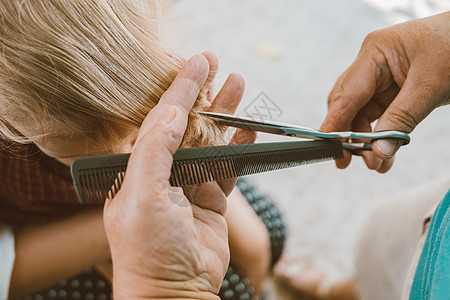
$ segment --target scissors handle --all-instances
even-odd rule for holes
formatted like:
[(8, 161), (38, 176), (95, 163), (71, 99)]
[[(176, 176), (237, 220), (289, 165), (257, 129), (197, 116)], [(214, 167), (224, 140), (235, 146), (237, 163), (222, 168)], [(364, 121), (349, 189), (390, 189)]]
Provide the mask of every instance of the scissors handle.
[(304, 137), (308, 137), (314, 139), (337, 139), (341, 140), (343, 139), (347, 140), (351, 143), (357, 142), (372, 143), (376, 140), (381, 139), (398, 139), (402, 141), (403, 145), (410, 143), (410, 138), (408, 134), (403, 132), (397, 131), (388, 131), (366, 132), (355, 132), (351, 131), (335, 132), (323, 132), (318, 130), (312, 129), (305, 132), (304, 128), (300, 129), (293, 127), (291, 128), (284, 128), (284, 130), (288, 136)]

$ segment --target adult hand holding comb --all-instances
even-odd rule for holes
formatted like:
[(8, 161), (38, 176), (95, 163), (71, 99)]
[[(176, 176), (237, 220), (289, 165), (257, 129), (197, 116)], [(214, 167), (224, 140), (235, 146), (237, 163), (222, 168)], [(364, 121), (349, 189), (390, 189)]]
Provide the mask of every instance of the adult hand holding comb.
[[(191, 58), (177, 76), (158, 104), (144, 120), (128, 164), (127, 173), (122, 186), (115, 198), (106, 200), (104, 211), (105, 228), (110, 245), (113, 263), (114, 275), (113, 282), (115, 299), (160, 298), (174, 297), (181, 299), (219, 299), (216, 295), (219, 289), (229, 261), (229, 252), (227, 240), (227, 227), (223, 215), (226, 208), (226, 197), (232, 189), (236, 180), (228, 180), (220, 183), (212, 182), (201, 184), (195, 194), (195, 203), (189, 202), (180, 188), (170, 187), (169, 180), (172, 158), (180, 143), (185, 131), (189, 112), (206, 80), (212, 80), (217, 69), (217, 58), (209, 52)], [(243, 90), (243, 78), (232, 73), (212, 103), (209, 109), (232, 114), (240, 101)], [(231, 142), (252, 143), (255, 137), (253, 132), (238, 130)]]

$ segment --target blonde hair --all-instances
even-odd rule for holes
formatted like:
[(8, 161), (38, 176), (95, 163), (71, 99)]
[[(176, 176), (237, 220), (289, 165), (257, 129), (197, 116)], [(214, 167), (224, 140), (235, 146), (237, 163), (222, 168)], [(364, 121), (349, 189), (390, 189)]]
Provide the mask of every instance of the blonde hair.
[[(25, 0), (1, 0), (0, 8), (0, 137), (20, 143), (34, 142), (45, 137), (57, 137), (80, 141), (112, 143), (123, 137), (131, 127), (140, 126), (146, 115), (157, 103), (185, 62), (169, 52), (161, 43), (159, 25), (168, 1), (146, 0), (47, 0), (43, 1)], [(199, 143), (217, 142), (220, 130), (207, 120), (191, 113), (188, 129), (185, 135), (183, 146)], [(25, 137), (15, 129), (14, 123), (39, 129), (39, 135)], [(202, 91), (194, 107), (206, 106), (207, 102)]]

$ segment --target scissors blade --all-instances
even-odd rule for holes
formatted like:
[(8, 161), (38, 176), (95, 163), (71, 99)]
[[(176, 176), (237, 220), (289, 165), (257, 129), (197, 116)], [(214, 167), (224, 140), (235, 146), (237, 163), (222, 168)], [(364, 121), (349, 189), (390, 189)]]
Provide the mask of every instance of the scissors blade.
[(275, 134), (287, 136), (292, 136), (301, 138), (316, 139), (322, 139), (322, 137), (315, 137), (313, 133), (319, 132), (319, 131), (306, 127), (282, 123), (271, 121), (261, 121), (257, 120), (247, 117), (239, 117), (237, 116), (210, 112), (196, 111), (196, 113), (206, 116), (215, 121), (221, 125), (229, 126), (243, 129), (255, 131)]

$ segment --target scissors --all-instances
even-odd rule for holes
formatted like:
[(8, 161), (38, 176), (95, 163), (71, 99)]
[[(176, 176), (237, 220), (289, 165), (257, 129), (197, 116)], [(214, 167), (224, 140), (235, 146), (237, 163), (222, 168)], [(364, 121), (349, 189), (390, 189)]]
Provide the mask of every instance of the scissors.
[(373, 142), (379, 139), (396, 139), (401, 141), (403, 145), (407, 145), (410, 141), (410, 137), (408, 133), (397, 131), (360, 132), (347, 131), (337, 132), (323, 132), (319, 130), (307, 127), (282, 123), (271, 121), (256, 120), (248, 117), (240, 117), (233, 115), (219, 113), (200, 111), (195, 111), (197, 114), (205, 116), (213, 120), (218, 124), (238, 128), (260, 132), (299, 138), (318, 140), (337, 140), (344, 141), (341, 147), (355, 153), (361, 150), (366, 150), (371, 151)]

